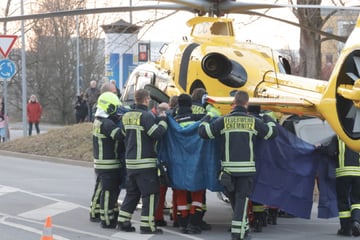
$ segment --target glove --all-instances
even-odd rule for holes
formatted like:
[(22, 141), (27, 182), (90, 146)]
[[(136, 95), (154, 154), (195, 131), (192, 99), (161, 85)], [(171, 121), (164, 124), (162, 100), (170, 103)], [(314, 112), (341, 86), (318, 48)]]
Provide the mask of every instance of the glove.
[(235, 190), (235, 186), (231, 176), (232, 175), (227, 172), (223, 171), (221, 171), (219, 178), (221, 185), (223, 185), (226, 190), (230, 192), (233, 192)]
[(157, 117), (158, 123), (161, 121), (165, 121), (167, 124), (168, 121), (166, 113), (165, 115), (159, 116)]
[(212, 112), (208, 112), (203, 118), (201, 121), (204, 122), (209, 122), (213, 119), (214, 115)]
[(276, 121), (270, 116), (266, 114), (265, 113), (262, 117), (262, 118), (265, 123), (272, 122), (276, 123)]
[(207, 104), (208, 106), (207, 100), (208, 94), (206, 93), (202, 96), (201, 103), (204, 108), (206, 108)]

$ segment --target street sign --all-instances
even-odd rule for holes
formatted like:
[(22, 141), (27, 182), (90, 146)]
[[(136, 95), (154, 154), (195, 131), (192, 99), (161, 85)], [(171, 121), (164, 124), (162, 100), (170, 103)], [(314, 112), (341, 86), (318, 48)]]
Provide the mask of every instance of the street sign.
[(0, 60), (0, 77), (6, 79), (11, 78), (15, 75), (16, 71), (16, 67), (14, 62), (8, 59), (4, 59)]
[(0, 35), (0, 52), (3, 56), (4, 58), (8, 58), (7, 57), (11, 50), (17, 38), (17, 36), (13, 35)]

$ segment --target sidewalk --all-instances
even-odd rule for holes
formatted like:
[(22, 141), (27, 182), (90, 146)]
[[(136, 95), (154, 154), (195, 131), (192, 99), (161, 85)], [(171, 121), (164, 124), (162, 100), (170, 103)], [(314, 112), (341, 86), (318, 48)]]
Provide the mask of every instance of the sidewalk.
[[(15, 123), (10, 122), (8, 128), (9, 126), (10, 134), (10, 141), (19, 138), (24, 137), (23, 124), (22, 122), (13, 122)], [(46, 133), (48, 130), (52, 129), (64, 127), (62, 125), (58, 125), (45, 123), (40, 123), (39, 126), (40, 130), (40, 134)], [(36, 134), (36, 131), (33, 125), (33, 134)], [(26, 130), (26, 137), (28, 133), (28, 130)], [(26, 123), (26, 128), (28, 127), (28, 123)]]

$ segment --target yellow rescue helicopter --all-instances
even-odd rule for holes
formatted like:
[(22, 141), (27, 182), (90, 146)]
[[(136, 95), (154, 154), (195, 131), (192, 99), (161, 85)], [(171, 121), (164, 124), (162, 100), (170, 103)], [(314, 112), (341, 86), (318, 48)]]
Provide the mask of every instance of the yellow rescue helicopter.
[[(338, 135), (353, 149), (360, 152), (360, 18), (343, 49), (329, 81), (299, 77), (290, 74), (288, 62), (280, 55), (270, 48), (246, 42), (236, 42), (232, 19), (213, 16), (220, 16), (225, 13), (244, 11), (251, 9), (278, 7), (282, 5), (260, 4), (248, 4), (225, 0), (221, 1), (183, 1), (171, 1), (197, 9), (200, 15), (206, 13), (210, 16), (199, 16), (191, 19), (186, 23), (191, 29), (190, 38), (179, 44), (169, 45), (167, 49), (163, 51), (159, 62), (146, 64), (135, 69), (129, 79), (122, 100), (131, 100), (132, 93), (139, 88), (147, 87), (152, 93), (153, 97), (161, 101), (166, 101), (166, 97), (162, 96), (161, 92), (170, 95), (181, 93), (191, 93), (196, 88), (200, 87), (205, 88), (209, 95), (208, 101), (213, 103), (224, 112), (228, 112), (232, 101), (234, 92), (238, 90), (246, 90), (251, 97), (250, 103), (262, 105), (262, 108), (284, 113), (317, 117), (327, 121)], [(309, 7), (308, 4), (301, 7)]]
[[(141, 65), (135, 69), (129, 77), (123, 97), (124, 101), (132, 100), (135, 90), (147, 86), (152, 91), (152, 95), (160, 100), (164, 100), (163, 96), (184, 93), (191, 93), (194, 88), (201, 87), (205, 88), (209, 95), (208, 101), (215, 103), (224, 112), (228, 111), (232, 98), (233, 93), (238, 90), (246, 90), (251, 97), (251, 103), (262, 105), (262, 108), (284, 113), (318, 117), (327, 121), (338, 135), (353, 149), (360, 152), (360, 18), (340, 55), (329, 81), (299, 77), (290, 74), (288, 62), (277, 53), (270, 48), (247, 42), (243, 43), (236, 41), (234, 28), (232, 20), (222, 16), (229, 13), (249, 13), (253, 10), (284, 7), (309, 8), (319, 8), (319, 5), (303, 5), (269, 4), (239, 2), (230, 0), (165, 0), (160, 2), (171, 2), (167, 5), (159, 4), (151, 5), (94, 9), (80, 9), (0, 18), (0, 22), (5, 22), (41, 18), (113, 12), (140, 11), (152, 9), (175, 10), (182, 10), (194, 12), (198, 16), (186, 22), (191, 29), (190, 38), (179, 44), (170, 44), (167, 49), (162, 51), (162, 55), (159, 62)], [(345, 9), (360, 10), (360, 8), (333, 7), (333, 9)]]

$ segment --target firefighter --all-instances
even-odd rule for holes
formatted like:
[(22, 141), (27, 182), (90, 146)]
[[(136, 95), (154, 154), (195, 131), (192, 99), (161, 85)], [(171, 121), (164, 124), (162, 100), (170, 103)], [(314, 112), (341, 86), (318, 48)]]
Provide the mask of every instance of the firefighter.
[(196, 114), (207, 114), (205, 113), (211, 112), (213, 116), (220, 116), (221, 114), (221, 112), (215, 107), (213, 105), (206, 102), (207, 93), (205, 89), (203, 88), (195, 88), (193, 91), (191, 96), (192, 100), (192, 104), (191, 108), (193, 113)]
[(340, 228), (337, 233), (338, 235), (347, 236), (360, 236), (360, 157), (359, 153), (352, 150), (348, 147), (345, 144), (338, 136), (334, 136), (328, 144), (317, 146), (322, 152), (327, 154), (336, 161), (336, 183), (337, 203), (339, 212)]
[[(190, 234), (197, 234), (202, 232), (201, 224), (203, 212), (203, 201), (205, 189), (197, 191), (189, 191), (185, 189), (174, 189), (176, 197), (176, 200), (175, 200), (177, 208), (177, 220), (182, 232)], [(178, 122), (180, 126), (184, 127), (189, 125), (199, 120), (205, 116), (205, 113), (199, 114), (192, 114), (192, 100), (190, 95), (186, 94), (181, 94), (178, 98), (178, 107), (174, 119)]]
[(142, 89), (135, 91), (135, 108), (124, 114), (122, 118), (122, 130), (125, 136), (125, 157), (127, 174), (126, 185), (126, 195), (121, 206), (118, 221), (118, 227), (121, 231), (130, 232), (135, 231), (135, 227), (131, 226), (131, 221), (132, 215), (141, 197), (142, 200), (142, 207), (141, 216), (140, 233), (145, 234), (161, 234), (162, 230), (155, 227), (154, 217), (156, 205), (158, 201), (159, 190), (160, 186), (157, 174), (157, 154), (155, 150), (156, 141), (164, 135), (167, 129), (167, 121), (165, 112), (159, 113), (157, 119), (148, 109), (150, 99), (150, 95), (147, 90)]
[[(204, 114), (209, 113), (213, 116), (220, 116), (221, 112), (215, 107), (211, 104), (207, 103), (206, 99), (207, 95), (206, 89), (202, 88), (195, 88), (193, 91), (191, 96), (192, 100), (192, 104), (191, 109), (193, 114)], [(211, 230), (211, 225), (207, 223), (207, 222), (203, 220), (206, 210), (207, 212), (206, 199), (206, 191), (204, 191), (203, 202), (202, 210), (201, 225), (200, 224), (202, 230)]]
[(120, 101), (116, 95), (109, 92), (107, 92), (100, 95), (97, 102), (97, 110), (96, 110), (92, 133), (93, 137), (93, 146), (94, 166), (97, 177), (97, 183), (95, 187), (95, 191), (92, 198), (90, 217), (91, 222), (100, 220), (101, 227), (106, 228), (115, 228), (117, 224), (117, 219), (119, 211), (117, 200), (119, 195), (122, 176), (121, 164), (124, 152), (123, 136), (121, 130), (118, 125), (119, 118), (117, 114), (117, 109), (121, 106)]
[(256, 138), (269, 139), (275, 137), (277, 134), (276, 124), (271, 117), (264, 115), (263, 120), (257, 118), (248, 114), (247, 111), (249, 96), (247, 92), (243, 91), (237, 91), (234, 98), (233, 109), (230, 114), (218, 118), (210, 123), (211, 117), (206, 117), (199, 127), (199, 133), (201, 137), (207, 139), (220, 138), (221, 142), (220, 149), (221, 165), (222, 167), (219, 179), (225, 190), (225, 194), (229, 197), (233, 212), (233, 217), (231, 227), (231, 235), (233, 240), (238, 240), (249, 239), (249, 229), (247, 217), (247, 207), (248, 199), (253, 187), (253, 179), (256, 172), (254, 154), (254, 143)]

